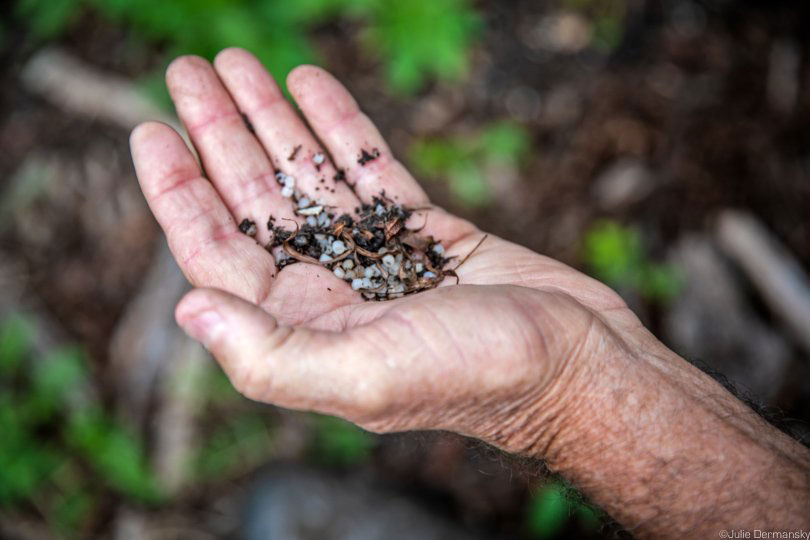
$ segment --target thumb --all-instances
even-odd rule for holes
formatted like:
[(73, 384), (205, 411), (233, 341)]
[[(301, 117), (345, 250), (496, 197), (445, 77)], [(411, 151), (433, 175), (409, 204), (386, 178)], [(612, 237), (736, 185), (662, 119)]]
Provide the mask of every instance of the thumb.
[(364, 417), (384, 407), (388, 388), (385, 364), (349, 332), (332, 332), (300, 327), (295, 328), (279, 325), (273, 317), (258, 306), (221, 290), (200, 288), (190, 291), (178, 304), (175, 314), (178, 324), (193, 338), (208, 348), (216, 358), (238, 391), (252, 399), (292, 408), (317, 411), (352, 418)]

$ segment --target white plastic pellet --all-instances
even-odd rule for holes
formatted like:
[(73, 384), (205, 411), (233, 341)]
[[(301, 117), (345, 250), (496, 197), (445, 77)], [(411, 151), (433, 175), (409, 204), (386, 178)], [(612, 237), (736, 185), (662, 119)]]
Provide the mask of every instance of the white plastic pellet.
[(345, 272), (343, 268), (338, 266), (333, 271), (334, 275), (342, 280), (345, 276)]
[(303, 197), (298, 200), (298, 207), (301, 208), (305, 208), (309, 206), (310, 205), (310, 201), (308, 197)]
[(386, 255), (382, 257), (382, 262), (384, 266), (388, 267), (392, 267), (395, 265), (396, 261), (395, 257), (390, 254)]
[(325, 253), (323, 255), (322, 253), (319, 259), (319, 262), (324, 263), (329, 262), (333, 259), (330, 256)]
[(345, 259), (342, 264), (343, 268), (349, 270), (353, 269), (354, 267), (354, 261), (351, 259)]
[(310, 226), (314, 228), (318, 225), (318, 223), (317, 219), (313, 216), (307, 216), (306, 221), (306, 223)]
[(429, 271), (423, 273), (422, 276), (422, 277), (430, 279), (431, 278), (435, 278), (436, 276), (437, 275), (433, 272)]
[(308, 215), (317, 216), (323, 210), (323, 206), (313, 206), (306, 208), (299, 209), (298, 212), (299, 215)]
[(287, 175), (285, 175), (283, 181), (285, 187), (294, 188), (295, 186), (296, 180), (293, 176)]
[(286, 185), (284, 186), (286, 187), (282, 188), (281, 193), (282, 197), (288, 198), (292, 197), (292, 196), (294, 192), (294, 188)]
[(316, 165), (320, 165), (324, 162), (325, 158), (324, 154), (320, 152), (318, 152), (312, 157), (313, 161)]
[(416, 264), (415, 262), (414, 268), (417, 273), (421, 273), (424, 268), (424, 267), (423, 263), (417, 262)]
[(443, 246), (440, 244), (435, 244), (432, 248), (432, 249), (436, 254), (440, 255), (444, 254), (445, 250)]
[(358, 278), (356, 278), (352, 280), (351, 286), (353, 290), (358, 290), (362, 288), (363, 286), (363, 280)]
[(332, 244), (332, 251), (333, 251), (335, 255), (339, 255), (345, 252), (346, 248), (345, 243), (339, 240), (335, 240)]

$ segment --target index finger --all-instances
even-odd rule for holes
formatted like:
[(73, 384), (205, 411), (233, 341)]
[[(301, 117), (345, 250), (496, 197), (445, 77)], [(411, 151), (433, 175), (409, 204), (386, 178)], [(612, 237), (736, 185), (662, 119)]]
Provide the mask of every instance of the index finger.
[(180, 136), (169, 126), (156, 122), (145, 122), (134, 129), (129, 140), (138, 179), (149, 206), (166, 235), (171, 250), (181, 268), (193, 285), (224, 289), (245, 299), (256, 302), (264, 298), (275, 274), (275, 266), (269, 253), (252, 239), (240, 231), (237, 224), (211, 183), (202, 176), (201, 170)]

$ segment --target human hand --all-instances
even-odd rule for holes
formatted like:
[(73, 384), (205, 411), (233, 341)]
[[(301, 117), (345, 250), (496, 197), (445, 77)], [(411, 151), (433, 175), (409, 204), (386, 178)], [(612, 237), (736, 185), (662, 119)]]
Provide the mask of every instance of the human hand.
[[(398, 203), (417, 209), (409, 225), (441, 241), (448, 255), (463, 259), (485, 236), (475, 226), (432, 205), (415, 180), (393, 156), (377, 130), (341, 84), (320, 68), (302, 65), (289, 75), (288, 86), (312, 131), (308, 129), (260, 63), (243, 49), (227, 49), (218, 55), (213, 65), (198, 57), (179, 57), (167, 70), (167, 84), (179, 114), (200, 157), (207, 179), (180, 137), (164, 124), (146, 123), (136, 128), (130, 138), (137, 174), (148, 203), (167, 236), (172, 252), (195, 289), (177, 305), (176, 321), (211, 350), (239, 391), (257, 401), (339, 415), (371, 430), (448, 429), (480, 438), (511, 451), (532, 452), (552, 441), (569, 397), (593, 356), (604, 353), (622, 333), (640, 328), (638, 320), (612, 290), (561, 263), (490, 235), (457, 270), (461, 285), (447, 278), (437, 288), (386, 302), (368, 302), (323, 266), (292, 264), (278, 271), (272, 255), (263, 247), (270, 237), (264, 226), (269, 215), (299, 221), (274, 178), (274, 167), (296, 178), (299, 189), (350, 215), (356, 206), (383, 191)], [(237, 225), (246, 217), (260, 225), (256, 240), (240, 232)], [(378, 148), (380, 156), (363, 166), (357, 162), (361, 149)], [(317, 170), (311, 156), (323, 151), (332, 156)], [(345, 170), (347, 182), (332, 179), (338, 167)]]

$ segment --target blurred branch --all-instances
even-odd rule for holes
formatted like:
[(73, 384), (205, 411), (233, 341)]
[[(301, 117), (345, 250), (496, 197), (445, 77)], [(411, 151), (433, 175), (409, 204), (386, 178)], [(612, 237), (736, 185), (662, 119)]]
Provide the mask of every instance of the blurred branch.
[(115, 375), (121, 413), (137, 426), (142, 426), (151, 410), (150, 403), (155, 402), (157, 406), (153, 424), (155, 445), (153, 455), (157, 475), (168, 492), (173, 493), (184, 484), (188, 470), (187, 464), (194, 447), (196, 415), (203, 402), (199, 394), (200, 382), (212, 365), (207, 353), (198, 345), (189, 339), (173, 320), (174, 306), (189, 286), (162, 237), (156, 246), (157, 252), (152, 266), (135, 298), (129, 304), (111, 339), (110, 358), (112, 370)]
[(141, 93), (133, 82), (111, 74), (103, 73), (56, 47), (44, 49), (35, 55), (23, 69), (21, 76), (24, 85), (29, 91), (41, 95), (52, 103), (73, 113), (113, 123), (129, 131), (144, 120), (156, 120), (169, 124), (180, 133), (185, 133), (175, 118), (167, 115)]
[(731, 258), (737, 262), (761, 294), (767, 304), (791, 331), (795, 339), (810, 354), (810, 280), (797, 261), (784, 245), (780, 242), (753, 216), (747, 213), (729, 210), (722, 213), (718, 220), (716, 234), (720, 245)]

